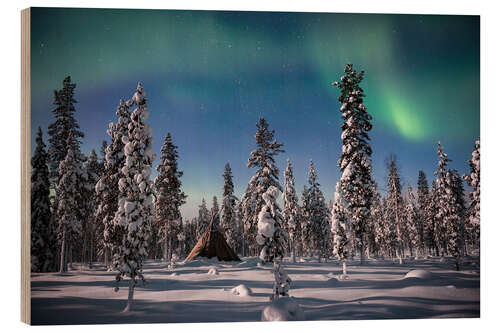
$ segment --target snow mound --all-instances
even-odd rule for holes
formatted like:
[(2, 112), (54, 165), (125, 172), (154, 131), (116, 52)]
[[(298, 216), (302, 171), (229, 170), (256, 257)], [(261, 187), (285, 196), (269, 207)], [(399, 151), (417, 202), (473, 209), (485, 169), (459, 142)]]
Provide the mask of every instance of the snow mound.
[(415, 269), (417, 270), (412, 270), (407, 273), (404, 278), (414, 278), (425, 279), (429, 279), (433, 277), (433, 275), (432, 273), (425, 270), (419, 269)]
[(281, 297), (265, 307), (262, 312), (261, 317), (261, 321), (301, 321), (305, 320), (304, 312), (297, 302), (291, 297)]
[(216, 267), (212, 266), (212, 268), (211, 266), (207, 273), (209, 275), (219, 275), (219, 273)]
[(349, 276), (347, 275), (342, 274), (338, 276), (338, 280), (342, 281), (344, 280), (348, 280), (349, 278)]
[(445, 258), (441, 257), (443, 258), (440, 258), (439, 262), (443, 263), (444, 261), (445, 263)]
[(235, 295), (243, 297), (245, 296), (249, 296), (252, 294), (252, 290), (245, 285), (243, 284), (241, 284), (231, 289), (230, 292)]
[(173, 272), (175, 273), (173, 273), (169, 275), (173, 277), (177, 276), (177, 273)]

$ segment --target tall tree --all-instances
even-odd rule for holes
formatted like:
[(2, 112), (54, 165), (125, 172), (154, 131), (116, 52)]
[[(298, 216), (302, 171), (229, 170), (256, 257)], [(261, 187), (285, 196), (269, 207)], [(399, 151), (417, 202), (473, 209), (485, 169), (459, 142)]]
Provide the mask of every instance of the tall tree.
[(408, 185), (406, 202), (405, 209), (404, 213), (405, 213), (407, 236), (407, 244), (410, 250), (410, 255), (413, 256), (415, 249), (416, 253), (417, 258), (420, 252), (421, 254), (423, 247), (421, 241), (419, 230), (419, 226), (418, 209), (415, 197), (412, 189), (410, 185)]
[(95, 213), (96, 229), (96, 233), (99, 239), (97, 244), (104, 259), (105, 266), (110, 268), (112, 255), (121, 241), (123, 230), (121, 226), (114, 224), (114, 217), (118, 208), (118, 197), (119, 189), (118, 182), (121, 177), (121, 171), (125, 164), (124, 144), (123, 138), (128, 136), (128, 128), (130, 121), (130, 108), (133, 104), (132, 100), (125, 102), (121, 99), (116, 112), (118, 119), (115, 123), (110, 123), (107, 132), (111, 139), (110, 143), (105, 149), (104, 172), (100, 177), (95, 187), (96, 192), (97, 208)]
[[(437, 213), (435, 220), (435, 224), (434, 235), (436, 244), (441, 248), (443, 252), (447, 252), (446, 239), (446, 226), (444, 220), (444, 216), (448, 207), (447, 196), (446, 190), (447, 192), (446, 180), (448, 171), (447, 168), (448, 163), (452, 161), (451, 160), (446, 153), (444, 153), (442, 146), (439, 141), (437, 150), (438, 160), (437, 169), (435, 173), (436, 177), (436, 185)], [(442, 253), (443, 255), (446, 253)]]
[(479, 248), (480, 232), (480, 140), (478, 139), (475, 143), (474, 149), (472, 153), (472, 157), (469, 161), (470, 170), (470, 174), (463, 176), (467, 183), (467, 184), (473, 188), (469, 194), (469, 205), (468, 216), (467, 231), (471, 238), (472, 243)]
[(358, 72), (354, 70), (352, 64), (346, 64), (344, 71), (345, 75), (341, 76), (341, 81), (332, 83), (340, 89), (339, 101), (342, 105), (340, 109), (344, 122), (342, 126), (342, 152), (338, 164), (342, 173), (340, 182), (343, 192), (353, 238), (353, 242), (360, 252), (361, 263), (364, 263), (365, 243), (365, 227), (370, 216), (370, 210), (373, 194), (371, 156), (372, 150), (368, 133), (372, 128), (371, 115), (367, 113), (363, 100), (365, 95), (360, 85), (364, 77), (364, 71)]
[(404, 251), (404, 245), (407, 235), (407, 230), (403, 216), (403, 200), (401, 192), (401, 184), (395, 156), (391, 154), (387, 162), (388, 174), (388, 179), (387, 188), (389, 192), (388, 201), (389, 209), (394, 222), (397, 245), (396, 250), (400, 265), (403, 263)]
[(124, 311), (129, 311), (132, 307), (134, 291), (138, 279), (144, 280), (142, 272), (143, 261), (146, 257), (150, 230), (151, 220), (153, 216), (153, 183), (150, 179), (153, 161), (155, 157), (152, 150), (152, 128), (145, 122), (148, 117), (147, 102), (142, 85), (138, 83), (137, 89), (132, 98), (133, 104), (137, 106), (131, 113), (128, 129), (128, 135), (122, 137), (124, 146), (125, 163), (122, 169), (118, 183), (119, 190), (118, 203), (118, 209), (115, 215), (114, 223), (124, 229), (114, 260), (114, 267), (119, 271), (116, 276), (117, 286), (115, 290), (118, 290), (118, 282), (125, 277), (129, 278), (129, 289), (127, 305)]
[(304, 213), (303, 218), (308, 221), (307, 225), (310, 230), (310, 243), (309, 248), (317, 254), (319, 263), (321, 261), (321, 257), (327, 257), (329, 232), (330, 227), (328, 217), (328, 211), (326, 203), (318, 181), (318, 177), (313, 163), (311, 160), (310, 163), (308, 181), (309, 186), (307, 190), (308, 191), (307, 195), (308, 199), (303, 207)]
[(66, 272), (71, 249), (71, 243), (76, 240), (81, 236), (82, 226), (82, 221), (79, 217), (79, 205), (78, 194), (79, 186), (78, 181), (81, 177), (82, 169), (77, 157), (73, 149), (73, 139), (71, 132), (67, 139), (67, 153), (65, 159), (61, 161), (59, 169), (58, 197), (56, 215), (59, 225), (59, 238), (61, 246), (60, 253), (60, 259), (59, 272)]
[(275, 164), (275, 156), (281, 152), (284, 152), (282, 143), (278, 143), (274, 137), (274, 130), (269, 130), (269, 125), (264, 118), (260, 118), (257, 124), (257, 129), (255, 137), (257, 148), (251, 152), (250, 157), (247, 163), (247, 167), (257, 169), (256, 173), (250, 181), (243, 197), (243, 216), (245, 228), (246, 239), (248, 240), (250, 249), (256, 254), (258, 246), (255, 241), (255, 237), (259, 214), (262, 208), (265, 203), (262, 196), (272, 185), (281, 192), (282, 188), (279, 182), (279, 170)]
[(445, 202), (441, 215), (444, 229), (445, 229), (446, 245), (448, 253), (452, 255), (455, 259), (456, 270), (460, 270), (460, 261), (462, 254), (463, 223), (465, 210), (463, 204), (463, 187), (458, 173), (455, 169), (446, 173), (443, 186), (445, 190), (443, 193)]
[(340, 182), (337, 182), (334, 197), (334, 201), (331, 213), (332, 219), (331, 231), (333, 238), (332, 249), (333, 247), (333, 253), (342, 264), (343, 268), (343, 275), (347, 276), (347, 261), (350, 255), (350, 247), (349, 243), (350, 239), (349, 234), (350, 233), (348, 216), (345, 207), (346, 203), (345, 203)]
[(90, 268), (93, 260), (94, 248), (96, 240), (95, 229), (95, 214), (97, 207), (97, 197), (95, 191), (96, 182), (98, 181), (102, 171), (102, 166), (98, 159), (96, 152), (92, 150), (87, 159), (83, 164), (83, 170), (86, 179), (82, 195), (84, 199), (84, 206), (85, 216), (82, 227), (83, 237), (82, 262), (87, 262)]
[(50, 186), (48, 164), (48, 155), (45, 148), (46, 146), (43, 140), (41, 127), (38, 127), (36, 142), (36, 147), (31, 162), (32, 169), (31, 178), (31, 270), (34, 272), (45, 272), (54, 270), (55, 266), (55, 255), (56, 229), (52, 224), (50, 205)]
[[(68, 148), (67, 144), (70, 133), (73, 137), (71, 143), (74, 153), (79, 152), (79, 148), (74, 147), (80, 145), (80, 139), (84, 137), (84, 133), (80, 131), (80, 127), (74, 116), (75, 112), (74, 104), (77, 102), (74, 98), (74, 91), (76, 87), (76, 83), (71, 83), (71, 79), (69, 75), (62, 81), (62, 88), (59, 90), (54, 90), (54, 99), (53, 103), (56, 107), (52, 112), (56, 120), (49, 126), (48, 130), (49, 138), (49, 146), (48, 153), (50, 158), (49, 163), (50, 179), (54, 186), (58, 183), (59, 177), (59, 164), (66, 157)], [(79, 158), (79, 156), (74, 157)]]
[(239, 229), (237, 206), (237, 199), (234, 195), (234, 187), (231, 168), (229, 163), (226, 163), (223, 175), (224, 182), (223, 191), (222, 208), (220, 226), (224, 233), (227, 242), (233, 250), (237, 249), (241, 233)]
[(180, 208), (186, 201), (187, 197), (181, 188), (182, 184), (180, 179), (184, 173), (178, 169), (178, 157), (177, 146), (173, 144), (172, 138), (170, 133), (168, 133), (162, 146), (160, 163), (157, 168), (158, 174), (155, 180), (156, 195), (155, 216), (159, 225), (164, 245), (164, 257), (166, 261), (170, 261), (173, 253), (175, 243), (177, 242), (177, 236), (181, 231), (182, 220)]
[(282, 195), (283, 203), (283, 213), (282, 213), (285, 224), (285, 228), (289, 237), (289, 247), (292, 257), (292, 261), (296, 262), (296, 244), (298, 233), (297, 227), (299, 224), (299, 209), (300, 209), (297, 196), (295, 189), (295, 181), (292, 164), (288, 158), (287, 163), (287, 167), (284, 172), (284, 191)]
[(429, 218), (432, 218), (427, 213), (428, 209), (430, 197), (430, 193), (426, 175), (424, 171), (420, 170), (418, 175), (417, 188), (417, 219), (418, 221), (417, 226), (417, 230), (419, 238), (419, 245), (422, 252), (421, 254), (424, 255), (424, 250), (426, 246), (426, 229), (429, 222)]
[(199, 239), (201, 236), (205, 231), (208, 226), (210, 219), (210, 212), (207, 207), (206, 202), (204, 198), (202, 198), (202, 202), (199, 208), (197, 221), (196, 234), (196, 239)]

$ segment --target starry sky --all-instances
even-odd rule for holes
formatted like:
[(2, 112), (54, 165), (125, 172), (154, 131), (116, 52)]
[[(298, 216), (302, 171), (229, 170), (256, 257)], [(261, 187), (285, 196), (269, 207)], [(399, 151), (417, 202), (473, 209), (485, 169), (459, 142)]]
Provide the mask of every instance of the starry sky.
[(339, 90), (330, 84), (339, 79), (347, 62), (366, 72), (362, 86), (366, 94), (365, 104), (373, 119), (372, 139), (374, 176), (384, 194), (386, 179), (385, 159), (392, 153), (397, 155), (403, 183), (415, 187), (419, 170), (424, 170), (431, 182), (436, 164), (436, 144), (439, 139), (452, 161), (450, 167), (466, 173), (474, 142), (480, 135), (480, 53), (479, 16), (400, 15), (363, 14), (143, 10), (33, 8), (31, 19), (32, 149), (37, 127), (41, 126), (45, 136), (48, 125), (54, 121), (52, 114), (53, 90), (59, 89), (65, 76), (70, 75), (76, 84), (76, 118), (85, 134), (81, 150), (87, 154), (93, 147), (98, 151), (109, 123), (115, 120), (115, 112), (120, 98), (129, 99), (140, 80), (146, 91), (157, 156), (167, 132), (171, 132), (180, 155), (179, 166), (184, 172), (182, 179), (188, 201), (181, 209), (185, 218), (194, 217), (203, 196), (210, 205), (214, 194), (221, 198), (225, 163), (229, 162), (233, 170), (236, 194), (241, 195), (254, 171), (245, 167), (250, 151), (255, 148), (254, 134), (259, 117), (265, 117), (286, 151), (276, 159), (282, 173), (288, 157), (293, 163), (299, 197), (306, 180), (310, 159), (314, 161), (321, 186), (327, 200), (333, 199), (334, 186), (340, 175), (336, 162), (341, 152), (340, 129), (342, 121), (337, 99)]

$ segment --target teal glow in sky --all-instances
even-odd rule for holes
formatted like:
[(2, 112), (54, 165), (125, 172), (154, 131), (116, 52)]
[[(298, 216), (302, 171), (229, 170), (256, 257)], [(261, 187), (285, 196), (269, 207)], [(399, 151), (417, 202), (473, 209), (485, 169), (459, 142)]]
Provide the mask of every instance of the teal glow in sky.
[(182, 213), (190, 219), (203, 196), (210, 202), (212, 196), (222, 194), (222, 174), (226, 161), (233, 167), (237, 194), (241, 194), (253, 172), (244, 165), (254, 145), (255, 124), (261, 115), (267, 119), (286, 151), (277, 161), (281, 171), (289, 157), (294, 165), (298, 192), (303, 188), (310, 158), (314, 160), (325, 196), (330, 200), (339, 175), (336, 162), (340, 152), (340, 116), (337, 89), (330, 84), (339, 78), (347, 61), (366, 71), (363, 87), (367, 95), (366, 105), (375, 122), (371, 133), (375, 177), (383, 188), (385, 181), (384, 159), (390, 152), (398, 154), (404, 183), (415, 185), (419, 168), (424, 170), (430, 180), (436, 164), (436, 142), (440, 139), (453, 161), (451, 167), (465, 173), (474, 141), (479, 135), (479, 16), (467, 16), (241, 12), (33, 8), (32, 13), (32, 139), (39, 125), (44, 131), (52, 121), (52, 91), (59, 88), (64, 77), (69, 74), (76, 83), (77, 119), (86, 135), (82, 151), (99, 148), (109, 122), (116, 120), (114, 113), (120, 98), (129, 98), (140, 79), (148, 96), (157, 155), (166, 133), (171, 132), (179, 150), (184, 188), (189, 197)]

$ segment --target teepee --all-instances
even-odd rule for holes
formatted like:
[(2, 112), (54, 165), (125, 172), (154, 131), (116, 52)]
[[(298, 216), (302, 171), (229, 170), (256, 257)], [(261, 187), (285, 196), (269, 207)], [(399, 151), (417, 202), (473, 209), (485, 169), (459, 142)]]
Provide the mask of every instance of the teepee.
[(218, 213), (214, 213), (211, 218), (210, 223), (184, 262), (187, 262), (197, 257), (203, 257), (210, 258), (217, 257), (218, 260), (223, 261), (240, 261), (239, 257), (235, 253), (227, 243), (223, 235), (218, 229), (218, 225), (217, 221), (218, 217)]

